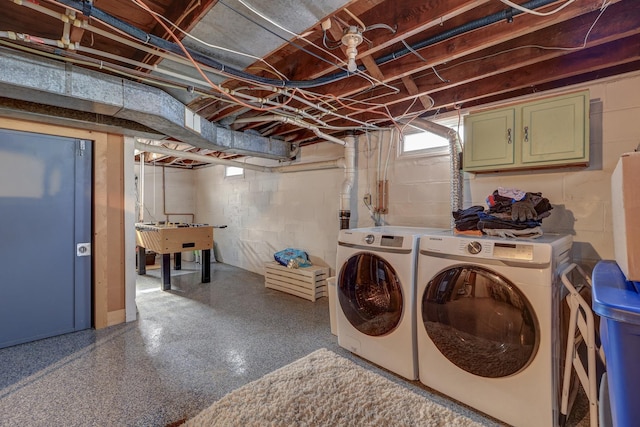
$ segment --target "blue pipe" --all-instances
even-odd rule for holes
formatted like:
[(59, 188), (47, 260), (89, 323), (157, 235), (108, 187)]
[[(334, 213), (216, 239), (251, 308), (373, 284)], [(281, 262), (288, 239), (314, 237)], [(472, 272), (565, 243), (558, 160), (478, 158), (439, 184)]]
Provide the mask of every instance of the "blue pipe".
[[(427, 39), (411, 45), (411, 49), (406, 48), (406, 47), (380, 58), (375, 61), (377, 65), (381, 65), (385, 63), (414, 52), (412, 52), (423, 48), (443, 41), (473, 30), (499, 22), (503, 20), (508, 20), (515, 16), (525, 13), (517, 9), (510, 8), (462, 25), (439, 34)], [(529, 2), (522, 4), (523, 7), (532, 10), (552, 3), (557, 0), (533, 0)]]

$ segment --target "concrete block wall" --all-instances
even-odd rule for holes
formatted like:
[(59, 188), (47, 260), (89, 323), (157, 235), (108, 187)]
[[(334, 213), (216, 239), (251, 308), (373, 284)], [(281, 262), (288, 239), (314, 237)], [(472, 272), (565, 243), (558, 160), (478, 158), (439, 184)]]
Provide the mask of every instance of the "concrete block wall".
[(388, 212), (379, 217), (379, 224), (425, 227), (450, 228), (450, 196), (451, 192), (450, 175), (450, 164), (448, 155), (398, 157), (397, 133), (393, 131), (385, 131), (371, 134), (368, 140), (364, 137), (359, 137), (357, 155), (357, 190), (354, 224), (359, 227), (370, 227), (375, 225), (375, 221), (370, 212), (363, 203), (363, 199), (366, 194), (372, 194), (373, 204), (377, 205), (376, 189), (378, 181), (388, 181)]
[(498, 186), (513, 187), (529, 191), (538, 191), (548, 198), (554, 207), (549, 218), (543, 219), (543, 230), (547, 232), (568, 233), (573, 235), (574, 241), (573, 253), (575, 259), (588, 268), (593, 266), (599, 259), (614, 259), (611, 212), (611, 175), (621, 154), (636, 149), (640, 142), (640, 75), (636, 73), (574, 88), (578, 89), (589, 88), (591, 101), (590, 125), (590, 166), (586, 168), (559, 169), (493, 174), (465, 174), (465, 206), (484, 203), (484, 198)]
[[(337, 247), (339, 197), (344, 175), (344, 169), (337, 169), (288, 173), (267, 173), (244, 169), (244, 176), (224, 178), (224, 166), (218, 165), (199, 169), (195, 172), (197, 197), (196, 203), (197, 219), (216, 225), (228, 225), (225, 229), (214, 230), (215, 254), (219, 261), (231, 264), (264, 275), (264, 263), (272, 260), (275, 252), (290, 247), (301, 249), (307, 252), (315, 264), (334, 266)], [(344, 153), (343, 147), (329, 143), (321, 143), (302, 149), (301, 159), (303, 163), (342, 157)]]
[[(200, 222), (229, 225), (228, 229), (216, 230), (216, 249), (221, 261), (263, 274), (263, 263), (272, 259), (273, 252), (287, 247), (297, 247), (322, 260), (334, 269), (338, 229), (339, 194), (344, 177), (342, 169), (286, 174), (269, 174), (245, 170), (245, 177), (225, 179), (223, 166), (212, 166), (194, 171), (196, 220)], [(484, 205), (486, 197), (499, 186), (519, 188), (526, 191), (542, 192), (554, 206), (551, 216), (543, 220), (544, 232), (571, 233), (574, 239), (574, 256), (588, 267), (601, 259), (614, 258), (611, 216), (610, 177), (621, 154), (635, 149), (640, 143), (640, 74), (635, 73), (567, 89), (565, 91), (589, 88), (591, 97), (591, 163), (590, 167), (483, 174), (464, 174), (464, 206)], [(391, 225), (400, 225), (449, 228), (451, 221), (449, 156), (445, 155), (426, 157), (398, 157), (395, 144), (388, 150), (392, 132), (387, 130), (359, 138), (357, 146), (357, 172), (351, 204), (351, 227), (373, 226), (374, 222), (362, 200), (365, 194), (372, 193), (375, 202), (376, 181), (385, 177), (389, 182), (389, 212), (380, 219)], [(302, 149), (301, 162), (332, 159), (343, 155), (342, 147), (329, 143), (321, 143)]]

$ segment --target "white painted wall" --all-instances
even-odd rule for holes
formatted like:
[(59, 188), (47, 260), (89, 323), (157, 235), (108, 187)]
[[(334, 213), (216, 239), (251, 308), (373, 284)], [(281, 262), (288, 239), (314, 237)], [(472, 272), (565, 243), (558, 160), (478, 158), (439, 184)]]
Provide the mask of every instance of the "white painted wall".
[[(272, 260), (274, 252), (288, 247), (300, 248), (334, 268), (338, 227), (339, 193), (344, 176), (342, 169), (286, 174), (269, 174), (245, 170), (245, 177), (225, 179), (223, 166), (214, 166), (192, 171), (167, 173), (167, 182), (172, 182), (166, 197), (171, 209), (186, 211), (193, 206), (189, 194), (195, 195), (196, 221), (218, 225), (227, 224), (228, 228), (215, 231), (216, 253), (220, 261), (262, 274), (264, 262)], [(542, 192), (554, 206), (551, 216), (543, 220), (544, 232), (573, 233), (575, 257), (588, 265), (600, 259), (614, 258), (611, 217), (610, 177), (620, 155), (636, 148), (640, 142), (640, 75), (636, 73), (565, 90), (589, 88), (592, 101), (591, 125), (591, 167), (580, 168), (464, 175), (464, 207), (485, 203), (485, 198), (499, 186), (514, 187), (529, 191)], [(373, 221), (361, 200), (368, 191), (374, 194), (379, 164), (384, 165), (389, 154), (388, 170), (390, 212), (382, 218), (390, 225), (448, 227), (450, 223), (450, 185), (448, 156), (412, 158), (397, 158), (395, 147), (388, 151), (391, 131), (371, 135), (370, 140), (360, 136), (357, 147), (357, 175), (352, 203), (352, 227), (373, 226)], [(342, 147), (328, 143), (321, 143), (302, 150), (301, 162), (331, 159), (342, 156)]]

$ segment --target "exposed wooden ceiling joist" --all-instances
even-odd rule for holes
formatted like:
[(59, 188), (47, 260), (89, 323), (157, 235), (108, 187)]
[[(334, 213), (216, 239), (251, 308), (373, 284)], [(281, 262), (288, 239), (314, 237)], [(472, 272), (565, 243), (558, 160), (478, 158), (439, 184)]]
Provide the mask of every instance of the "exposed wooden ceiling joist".
[[(64, 21), (37, 11), (44, 8), (58, 14), (66, 12), (59, 3), (46, 0), (23, 7), (9, 0), (0, 0), (3, 12), (0, 16), (0, 34), (19, 33), (33, 36), (30, 40), (0, 37), (0, 43), (18, 48), (23, 46), (75, 60), (85, 55), (93, 61), (110, 61), (99, 56), (100, 50), (123, 57), (110, 72), (131, 69), (129, 78), (140, 80), (146, 74), (150, 82), (188, 95), (189, 109), (223, 127), (280, 137), (297, 144), (308, 144), (320, 141), (313, 126), (331, 136), (341, 137), (347, 130), (364, 129), (366, 122), (389, 127), (394, 116), (418, 114), (424, 117), (456, 108), (471, 108), (532, 93), (556, 89), (610, 75), (640, 70), (640, 2), (633, 0), (576, 0), (561, 9), (565, 1), (515, 0), (519, 5), (546, 4), (540, 11), (558, 10), (548, 16), (539, 16), (514, 10), (498, 0), (330, 0), (337, 7), (330, 13), (312, 0), (298, 1), (297, 8), (316, 19), (305, 23), (304, 37), (293, 37), (283, 30), (292, 22), (282, 22), (278, 10), (289, 12), (287, 1), (239, 0), (157, 0), (145, 2), (154, 12), (179, 25), (185, 32), (196, 31), (201, 23), (221, 15), (238, 22), (226, 22), (224, 38), (213, 32), (205, 34), (206, 42), (213, 45), (227, 43), (226, 48), (257, 45), (276, 34), (285, 35), (292, 43), (282, 42), (245, 69), (259, 79), (272, 79), (275, 87), (287, 86), (287, 81), (312, 81), (341, 73), (345, 69), (346, 47), (340, 42), (345, 26), (362, 26), (364, 41), (357, 46), (360, 72), (305, 89), (270, 89), (270, 85), (235, 77), (220, 79), (223, 90), (231, 91), (232, 97), (218, 93), (216, 88), (207, 88), (214, 98), (189, 81), (151, 75), (150, 71), (162, 67), (197, 80), (200, 74), (183, 62), (175, 64), (155, 54), (156, 49), (144, 51), (104, 34), (126, 36), (92, 17), (89, 22), (107, 33), (95, 33), (85, 26), (72, 26), (69, 31), (71, 41), (99, 52), (90, 56), (80, 50), (72, 52), (54, 46), (38, 45), (37, 38), (57, 40), (64, 34)], [(173, 40), (157, 19), (131, 0), (94, 0), (93, 6), (154, 37)], [(252, 117), (282, 115), (296, 120), (254, 121)], [(215, 60), (219, 54), (203, 46), (201, 50)], [(331, 22), (323, 44), (322, 22)], [(185, 37), (184, 32), (175, 32), (177, 40)], [(502, 17), (485, 23), (486, 17)], [(83, 3), (65, 0), (68, 5)], [(298, 126), (301, 120), (309, 126)], [(217, 157), (221, 153), (205, 153)]]

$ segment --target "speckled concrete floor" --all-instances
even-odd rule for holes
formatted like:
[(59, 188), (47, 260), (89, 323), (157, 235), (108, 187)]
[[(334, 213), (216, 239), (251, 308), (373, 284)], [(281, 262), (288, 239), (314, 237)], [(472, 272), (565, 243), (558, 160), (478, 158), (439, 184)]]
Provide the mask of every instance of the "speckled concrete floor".
[[(338, 346), (336, 337), (330, 334), (327, 297), (312, 302), (264, 287), (263, 276), (220, 263), (212, 264), (211, 283), (201, 285), (199, 267), (183, 262), (183, 271), (172, 271), (172, 291), (160, 291), (159, 271), (149, 270), (147, 276), (138, 276), (137, 287), (138, 321), (98, 330), (88, 330), (7, 348), (0, 350), (0, 426), (169, 426), (193, 416), (227, 393), (272, 371), (323, 347), (342, 355), (440, 403), (457, 406), (415, 382), (407, 382), (356, 357)], [(462, 407), (462, 412), (487, 425), (498, 425), (493, 421)]]

